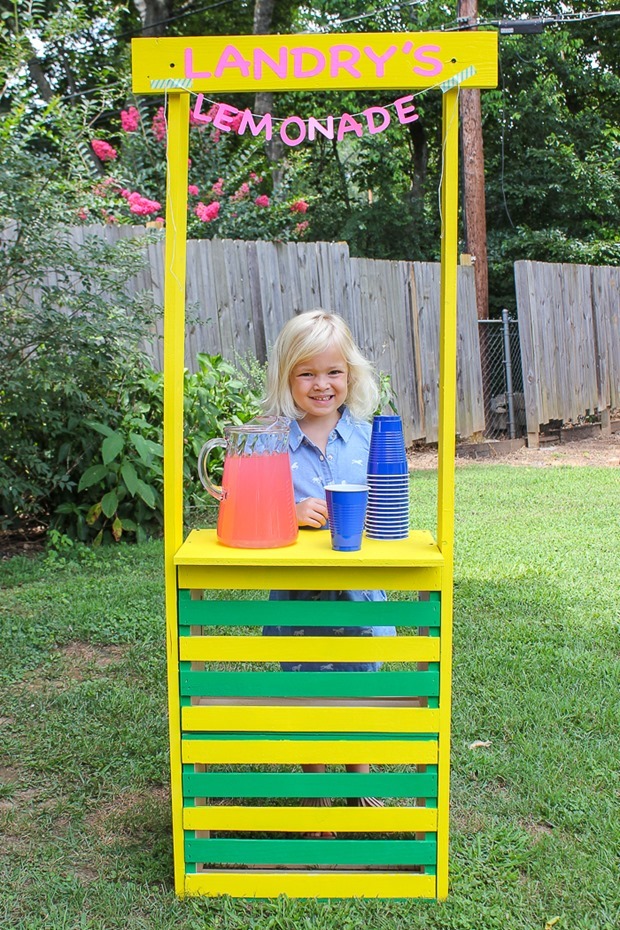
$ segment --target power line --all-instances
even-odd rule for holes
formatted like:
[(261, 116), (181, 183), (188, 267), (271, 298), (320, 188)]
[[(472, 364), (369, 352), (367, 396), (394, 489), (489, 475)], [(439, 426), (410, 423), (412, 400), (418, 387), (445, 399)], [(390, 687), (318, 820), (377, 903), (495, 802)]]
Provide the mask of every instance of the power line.
[(529, 34), (542, 32), (545, 26), (572, 23), (584, 22), (595, 19), (620, 16), (620, 10), (612, 11), (593, 11), (558, 14), (554, 16), (525, 18), (516, 20), (477, 20), (461, 19), (457, 20), (457, 25), (439, 27), (444, 31), (477, 29), (478, 27), (491, 26), (497, 27), (500, 33), (504, 35), (519, 34)]

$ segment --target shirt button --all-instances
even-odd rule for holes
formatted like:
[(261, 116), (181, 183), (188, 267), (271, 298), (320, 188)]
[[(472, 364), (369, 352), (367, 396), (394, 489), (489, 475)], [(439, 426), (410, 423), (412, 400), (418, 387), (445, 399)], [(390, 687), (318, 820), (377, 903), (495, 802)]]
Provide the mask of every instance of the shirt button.
[(320, 461), (322, 462), (324, 461), (324, 457), (322, 454), (320, 457)]
[(327, 456), (328, 460), (331, 461), (333, 460), (333, 456), (331, 454)]

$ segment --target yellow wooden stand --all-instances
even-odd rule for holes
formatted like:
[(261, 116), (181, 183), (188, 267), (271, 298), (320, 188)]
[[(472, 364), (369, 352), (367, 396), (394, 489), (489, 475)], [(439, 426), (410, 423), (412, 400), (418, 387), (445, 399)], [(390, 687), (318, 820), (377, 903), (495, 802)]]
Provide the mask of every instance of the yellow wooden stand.
[[(175, 886), (177, 893), (253, 897), (446, 897), (448, 890), (448, 846), (454, 503), (458, 177), (458, 88), (495, 86), (497, 79), (497, 42), (495, 33), (386, 34), (138, 39), (133, 41), (133, 89), (137, 94), (167, 93), (168, 109), (164, 351), (164, 502), (168, 685)], [(218, 545), (214, 531), (195, 531), (183, 540), (183, 394), (189, 93), (202, 93), (215, 100), (233, 91), (367, 89), (403, 89), (438, 88), (443, 94), (442, 128), (440, 387), (437, 540), (419, 530), (400, 543), (365, 540), (360, 553), (332, 552), (327, 534), (301, 532), (298, 544), (281, 550), (234, 550)], [(391, 638), (261, 637), (262, 623), (286, 623), (287, 602), (194, 600), (190, 592), (271, 589), (380, 589), (430, 592), (430, 601), (321, 605), (319, 621), (353, 625), (397, 625), (410, 634)], [(300, 660), (381, 661), (402, 665), (405, 670), (374, 673), (287, 674), (270, 670), (269, 663)], [(345, 773), (301, 774), (298, 766), (307, 763), (370, 763), (381, 768), (368, 775)], [(346, 807), (337, 797), (372, 795), (398, 799), (398, 805), (379, 808)], [(311, 795), (335, 798), (330, 808), (304, 808), (299, 799)], [(355, 838), (320, 840), (297, 839), (306, 831), (332, 831)], [(228, 671), (226, 663), (254, 663), (259, 671)], [(255, 798), (259, 803), (228, 802), (228, 798)], [(302, 623), (317, 623), (315, 607)]]

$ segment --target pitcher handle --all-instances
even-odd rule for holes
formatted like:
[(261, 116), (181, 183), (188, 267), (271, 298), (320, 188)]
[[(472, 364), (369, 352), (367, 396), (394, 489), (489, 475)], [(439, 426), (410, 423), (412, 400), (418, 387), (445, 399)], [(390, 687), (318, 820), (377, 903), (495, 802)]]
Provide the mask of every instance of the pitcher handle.
[(215, 484), (207, 474), (206, 463), (209, 454), (212, 449), (218, 447), (227, 448), (227, 441), (223, 438), (217, 437), (207, 441), (199, 452), (197, 465), (199, 478), (203, 486), (216, 500), (221, 501), (225, 498), (226, 494), (222, 487)]

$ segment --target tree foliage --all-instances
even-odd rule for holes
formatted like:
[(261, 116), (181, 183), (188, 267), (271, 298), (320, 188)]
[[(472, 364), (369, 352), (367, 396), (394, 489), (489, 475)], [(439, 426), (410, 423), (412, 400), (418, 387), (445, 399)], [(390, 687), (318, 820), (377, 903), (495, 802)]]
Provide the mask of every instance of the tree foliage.
[[(601, 18), (546, 25), (541, 35), (500, 36), (500, 87), (482, 94), (492, 308), (510, 300), (512, 261), (517, 258), (566, 259), (585, 254), (598, 262), (617, 261), (619, 216), (618, 127), (620, 103), (617, 19)], [(248, 2), (193, 8), (176, 0), (135, 0), (134, 6), (124, 13), (104, 0), (34, 0), (18, 7), (20, 16), (4, 18), (5, 28), (20, 38), (13, 46), (13, 71), (22, 75), (10, 85), (33, 106), (41, 97), (41, 83), (32, 72), (32, 35), (39, 35), (37, 63), (52, 92), (49, 131), (30, 144), (60, 148), (75, 179), (81, 174), (82, 196), (92, 198), (93, 172), (109, 176), (113, 166), (99, 162), (89, 146), (94, 138), (106, 139), (119, 150), (119, 162), (125, 173), (118, 181), (163, 204), (164, 160), (151, 135), (151, 122), (163, 101), (153, 97), (135, 100), (129, 92), (127, 43), (131, 33), (146, 28), (168, 35), (250, 33), (261, 4)], [(289, 181), (279, 193), (274, 187), (271, 164), (256, 139), (227, 138), (218, 153), (194, 146), (191, 183), (203, 194), (223, 177), (231, 197), (247, 179), (239, 169), (244, 164), (264, 181), (254, 194), (284, 205), (277, 223), (269, 213), (256, 210), (251, 222), (222, 208), (217, 223), (191, 220), (191, 235), (288, 236), (296, 227), (285, 222), (286, 202), (301, 197), (310, 204), (302, 235), (314, 239), (347, 239), (353, 254), (387, 258), (433, 259), (439, 252), (437, 196), (441, 170), (439, 94), (431, 92), (416, 97), (420, 120), (408, 126), (392, 126), (385, 134), (334, 143), (323, 139), (284, 154), (283, 170)], [(393, 31), (455, 28), (456, 6), (433, 0), (424, 4), (330, 0), (312, 6), (290, 0), (272, 5), (271, 31)], [(495, 28), (500, 20), (613, 11), (612, 0), (577, 0), (571, 3), (480, 0), (480, 28)], [(367, 93), (306, 93), (273, 95), (275, 116), (360, 112), (366, 105), (391, 102)], [(120, 130), (119, 111), (135, 105), (141, 116), (141, 132), (130, 141)], [(97, 82), (107, 89), (98, 111), (85, 105), (84, 93)], [(225, 100), (241, 108), (254, 106), (251, 96), (235, 95)], [(70, 110), (72, 130), (67, 132), (66, 110)], [(229, 166), (231, 178), (216, 160)]]

